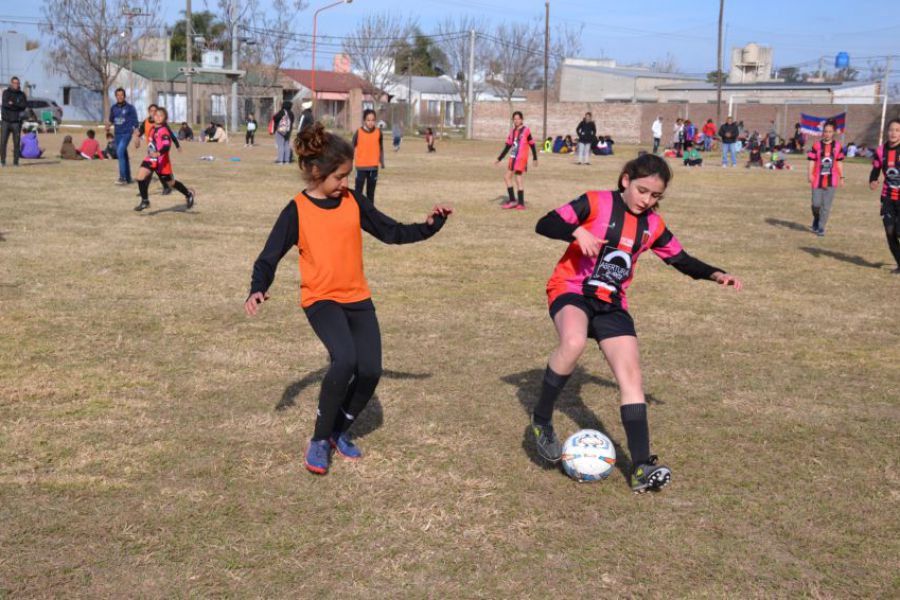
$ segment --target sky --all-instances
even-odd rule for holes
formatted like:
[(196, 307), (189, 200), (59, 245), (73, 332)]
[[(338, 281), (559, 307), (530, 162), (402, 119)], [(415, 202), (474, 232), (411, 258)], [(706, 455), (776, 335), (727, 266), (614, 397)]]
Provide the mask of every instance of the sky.
[[(886, 0), (726, 0), (724, 59), (727, 70), (730, 48), (752, 42), (773, 47), (776, 67), (799, 65), (803, 69), (815, 69), (821, 56), (826, 67), (833, 67), (835, 53), (843, 50), (850, 54), (852, 66), (865, 73), (874, 59), (889, 54), (900, 55), (896, 34), (900, 29), (900, 15), (895, 4)], [(682, 72), (704, 74), (716, 68), (718, 0), (582, 0), (550, 0), (551, 29), (558, 25), (584, 26), (582, 57), (610, 57), (623, 64), (663, 60), (671, 54)], [(508, 20), (544, 20), (545, 0), (354, 0), (351, 4), (341, 5), (322, 12), (318, 20), (318, 34), (340, 36), (351, 32), (358, 21), (373, 13), (391, 12), (416, 18), (425, 34), (433, 31), (437, 23), (447, 17), (465, 14), (482, 17), (495, 24)], [(41, 1), (0, 0), (0, 20), (19, 17), (39, 18)], [(294, 32), (311, 34), (313, 11), (331, 0), (310, 0), (308, 8), (296, 15)], [(166, 22), (173, 23), (185, 6), (184, 0), (161, 0)], [(317, 51), (317, 65), (329, 69), (335, 48), (325, 45)], [(309, 53), (299, 53), (289, 58), (287, 66), (310, 68)], [(216, 9), (216, 0), (192, 0), (192, 10)], [(0, 23), (0, 29), (37, 30), (33, 25)], [(900, 80), (900, 60), (895, 60), (894, 81)]]

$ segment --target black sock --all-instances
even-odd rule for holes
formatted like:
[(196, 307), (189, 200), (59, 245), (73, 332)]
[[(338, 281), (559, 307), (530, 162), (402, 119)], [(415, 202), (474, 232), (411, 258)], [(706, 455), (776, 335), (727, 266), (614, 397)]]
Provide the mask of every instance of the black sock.
[(188, 189), (181, 182), (176, 180), (172, 187), (181, 193), (187, 198), (190, 193)]
[(542, 384), (541, 396), (534, 410), (534, 418), (535, 422), (541, 425), (546, 425), (550, 423), (552, 419), (554, 404), (570, 376), (557, 374), (548, 365), (545, 371)]
[(524, 190), (519, 189), (521, 190), (518, 190), (518, 203), (521, 205), (525, 204), (524, 203)]
[(146, 178), (138, 181), (138, 184), (140, 195), (142, 202), (148, 201), (148, 190), (150, 182), (150, 178)]
[(507, 189), (509, 200), (509, 202), (516, 202), (515, 197), (514, 188), (512, 187), (508, 187)]
[(649, 430), (646, 406), (645, 402), (635, 404), (625, 404), (620, 407), (620, 414), (626, 434), (631, 459), (634, 465), (642, 464), (648, 461), (650, 454)]

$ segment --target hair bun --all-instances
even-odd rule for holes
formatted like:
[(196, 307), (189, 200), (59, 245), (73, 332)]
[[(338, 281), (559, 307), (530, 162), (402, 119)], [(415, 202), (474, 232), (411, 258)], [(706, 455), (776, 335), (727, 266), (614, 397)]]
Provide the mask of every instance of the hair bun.
[(310, 126), (300, 131), (296, 136), (294, 146), (300, 160), (303, 161), (309, 161), (321, 155), (326, 146), (328, 139), (328, 134), (323, 124), (317, 121)]

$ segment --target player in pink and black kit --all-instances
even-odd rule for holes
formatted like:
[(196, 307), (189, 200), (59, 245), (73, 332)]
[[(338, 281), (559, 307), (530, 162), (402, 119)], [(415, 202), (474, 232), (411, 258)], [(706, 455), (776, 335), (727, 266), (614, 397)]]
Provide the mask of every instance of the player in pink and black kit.
[(172, 146), (172, 133), (167, 124), (167, 110), (159, 106), (156, 110), (154, 117), (155, 126), (151, 129), (148, 135), (147, 156), (142, 163), (137, 178), (141, 200), (134, 210), (141, 211), (149, 207), (148, 190), (152, 173), (156, 172), (159, 178), (167, 187), (174, 188), (185, 196), (188, 210), (193, 206), (195, 197), (194, 191), (187, 188), (181, 182), (174, 179), (169, 152)]
[(552, 415), (555, 402), (583, 352), (588, 337), (596, 339), (620, 387), (620, 412), (633, 464), (630, 483), (635, 492), (660, 489), (670, 481), (671, 471), (650, 454), (649, 428), (634, 323), (628, 311), (626, 291), (633, 278), (636, 261), (643, 252), (650, 250), (679, 271), (696, 279), (706, 279), (740, 290), (743, 284), (739, 279), (688, 255), (655, 210), (673, 176), (665, 160), (653, 154), (645, 154), (627, 163), (619, 177), (617, 191), (591, 191), (542, 217), (535, 228), (538, 234), (570, 243), (547, 284), (549, 311), (559, 335), (559, 345), (550, 355), (543, 381), (541, 395), (532, 415), (532, 428), (539, 454), (548, 461), (555, 462), (561, 459), (561, 447), (552, 427)]
[[(514, 126), (510, 131), (504, 147), (495, 164), (499, 165), (508, 152), (510, 155), (506, 172), (504, 176), (509, 200), (501, 206), (505, 209), (525, 210), (524, 189), (524, 175), (527, 170), (528, 160), (528, 150), (525, 145), (529, 146), (536, 166), (538, 159), (536, 146), (529, 128), (524, 126), (522, 112), (516, 110), (513, 114), (513, 122)], [(518, 188), (518, 201), (514, 194), (513, 181), (513, 175)]]
[(875, 191), (878, 187), (878, 181), (880, 177), (884, 177), (881, 194), (881, 214), (889, 248), (898, 266), (891, 273), (900, 275), (900, 119), (892, 119), (888, 125), (887, 142), (878, 148), (873, 159), (872, 170), (870, 176), (870, 188)]
[(827, 120), (823, 127), (823, 135), (821, 140), (813, 144), (808, 155), (809, 166), (808, 175), (812, 190), (811, 208), (813, 216), (813, 220), (810, 230), (820, 236), (825, 236), (825, 227), (829, 217), (835, 194), (836, 188), (842, 185), (843, 179), (842, 167), (841, 163), (844, 159), (844, 150), (840, 142), (834, 140), (836, 125), (835, 121)]

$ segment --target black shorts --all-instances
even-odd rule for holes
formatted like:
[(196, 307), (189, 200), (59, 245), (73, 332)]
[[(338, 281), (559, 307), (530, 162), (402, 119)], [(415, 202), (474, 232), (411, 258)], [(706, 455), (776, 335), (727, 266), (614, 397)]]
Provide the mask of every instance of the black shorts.
[(888, 198), (882, 198), (881, 203), (881, 214), (885, 227), (895, 227), (900, 224), (900, 201), (895, 201)]
[(156, 166), (149, 160), (142, 161), (141, 167), (148, 169), (151, 173), (151, 178), (153, 173), (157, 174), (160, 181), (164, 182), (168, 182), (174, 179), (174, 173), (165, 174), (159, 173)]
[(554, 300), (549, 309), (551, 320), (565, 306), (570, 305), (575, 306), (583, 311), (588, 317), (588, 337), (595, 339), (599, 342), (605, 339), (622, 336), (629, 336), (636, 337), (636, 332), (631, 315), (623, 309), (595, 298), (591, 298), (575, 293), (563, 293)]

